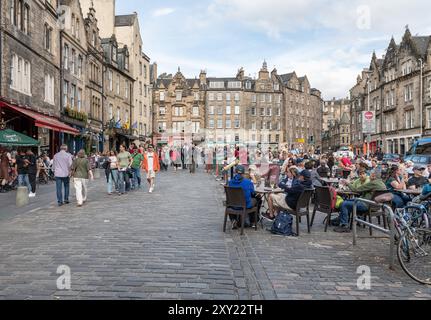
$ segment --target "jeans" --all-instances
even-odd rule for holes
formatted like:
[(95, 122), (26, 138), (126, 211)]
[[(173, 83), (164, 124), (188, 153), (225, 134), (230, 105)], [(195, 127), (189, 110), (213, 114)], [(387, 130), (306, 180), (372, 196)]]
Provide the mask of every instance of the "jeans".
[[(69, 202), (69, 194), (70, 182), (70, 178), (68, 177), (55, 177), (56, 182), (56, 186), (57, 200), (59, 204), (63, 204), (65, 202)], [(64, 201), (63, 202), (62, 186), (64, 186), (64, 190), (65, 192), (64, 197)]]
[(21, 188), (21, 186), (26, 186), (28, 189), (29, 193), (30, 193), (32, 189), (30, 183), (29, 179), (29, 175), (27, 174), (19, 174), (18, 177), (18, 184)]
[(118, 186), (119, 192), (123, 194), (127, 191), (130, 191), (130, 180), (127, 171), (118, 171)]
[(29, 180), (31, 187), (31, 191), (32, 193), (36, 193), (36, 173), (29, 173)]
[[(354, 202), (353, 200), (347, 200), (342, 203), (340, 210), (340, 217), (339, 215), (340, 221), (340, 226), (349, 226), (349, 222), (350, 214), (353, 212)], [(364, 213), (368, 211), (368, 207), (362, 202), (358, 202), (357, 205), (357, 212), (360, 213)]]
[(402, 208), (410, 201), (411, 201), (410, 197), (404, 194), (400, 193), (393, 193), (393, 198), (392, 202), (396, 209), (398, 208)]
[(74, 185), (76, 192), (76, 197), (78, 205), (82, 205), (87, 199), (87, 193), (88, 187), (87, 189), (88, 179), (76, 178), (74, 178)]
[(141, 186), (141, 171), (140, 167), (136, 168), (132, 168), (133, 172), (133, 180), (132, 178), (133, 184), (133, 188), (136, 189), (136, 188)]
[(112, 193), (116, 190), (118, 189), (118, 170), (111, 170), (109, 175), (108, 178), (108, 193)]

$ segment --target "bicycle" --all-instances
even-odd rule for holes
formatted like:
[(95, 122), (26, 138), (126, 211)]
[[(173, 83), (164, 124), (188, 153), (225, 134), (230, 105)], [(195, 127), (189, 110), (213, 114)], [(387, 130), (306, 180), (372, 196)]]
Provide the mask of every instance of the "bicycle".
[(395, 212), (389, 211), (391, 217), (392, 217), (398, 237), (397, 254), (398, 259), (403, 270), (414, 280), (422, 284), (431, 285), (431, 229), (421, 227), (421, 225), (415, 227), (415, 217), (410, 216), (409, 209), (404, 208), (402, 209), (397, 209)]

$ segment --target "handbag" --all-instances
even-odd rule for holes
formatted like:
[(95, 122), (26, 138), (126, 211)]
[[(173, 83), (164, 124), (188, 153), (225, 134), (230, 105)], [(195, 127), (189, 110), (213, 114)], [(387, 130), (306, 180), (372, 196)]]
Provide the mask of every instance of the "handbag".
[(387, 193), (380, 195), (375, 198), (375, 202), (379, 203), (383, 203), (392, 202), (393, 198), (393, 194), (391, 193)]

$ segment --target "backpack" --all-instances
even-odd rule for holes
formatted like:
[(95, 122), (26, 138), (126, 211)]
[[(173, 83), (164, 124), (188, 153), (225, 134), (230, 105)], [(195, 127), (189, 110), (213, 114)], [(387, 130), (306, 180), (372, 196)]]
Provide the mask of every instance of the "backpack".
[(270, 230), (273, 234), (285, 236), (296, 236), (296, 235), (292, 230), (293, 219), (291, 215), (286, 212), (281, 211), (277, 216), (273, 223), (271, 230)]
[(335, 209), (336, 208), (337, 198), (337, 192), (335, 188), (331, 186), (330, 188), (329, 186), (329, 189), (331, 197), (331, 209)]

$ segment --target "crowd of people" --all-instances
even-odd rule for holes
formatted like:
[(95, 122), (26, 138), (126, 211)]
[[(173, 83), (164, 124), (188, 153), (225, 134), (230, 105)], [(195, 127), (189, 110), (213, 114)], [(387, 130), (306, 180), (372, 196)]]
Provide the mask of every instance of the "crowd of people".
[[(259, 201), (251, 201), (258, 196), (255, 191), (256, 186), (260, 185), (257, 167), (261, 167), (265, 162), (281, 167), (278, 186), (285, 192), (271, 194), (268, 200), (269, 211), (262, 217), (273, 221), (280, 211), (294, 212), (300, 196), (305, 190), (325, 186), (330, 187), (331, 195), (334, 200), (333, 204), (339, 212), (339, 217), (330, 222), (335, 227), (334, 231), (339, 233), (350, 232), (350, 218), (353, 212), (354, 200), (340, 197), (335, 189), (327, 182), (329, 178), (336, 178), (339, 190), (351, 191), (361, 198), (371, 200), (375, 192), (386, 192), (391, 195), (391, 204), (394, 209), (405, 207), (409, 202), (416, 200), (414, 196), (410, 195), (409, 190), (416, 190), (416, 194), (425, 195), (431, 193), (431, 165), (425, 166), (414, 165), (412, 162), (386, 163), (378, 155), (350, 158), (347, 154), (340, 157), (335, 156), (331, 153), (319, 155), (315, 154), (293, 153), (283, 150), (269, 151), (256, 150), (253, 158), (258, 162), (247, 163), (248, 171), (242, 164), (236, 165), (235, 174), (228, 182), (229, 186), (243, 188), (246, 195), (248, 209), (258, 205)], [(359, 216), (369, 210), (368, 205), (363, 202), (359, 202), (357, 208)], [(232, 216), (233, 228), (237, 228), (237, 217)], [(253, 226), (249, 222), (252, 217), (247, 217), (246, 226)], [(270, 172), (264, 179), (268, 182)]]

